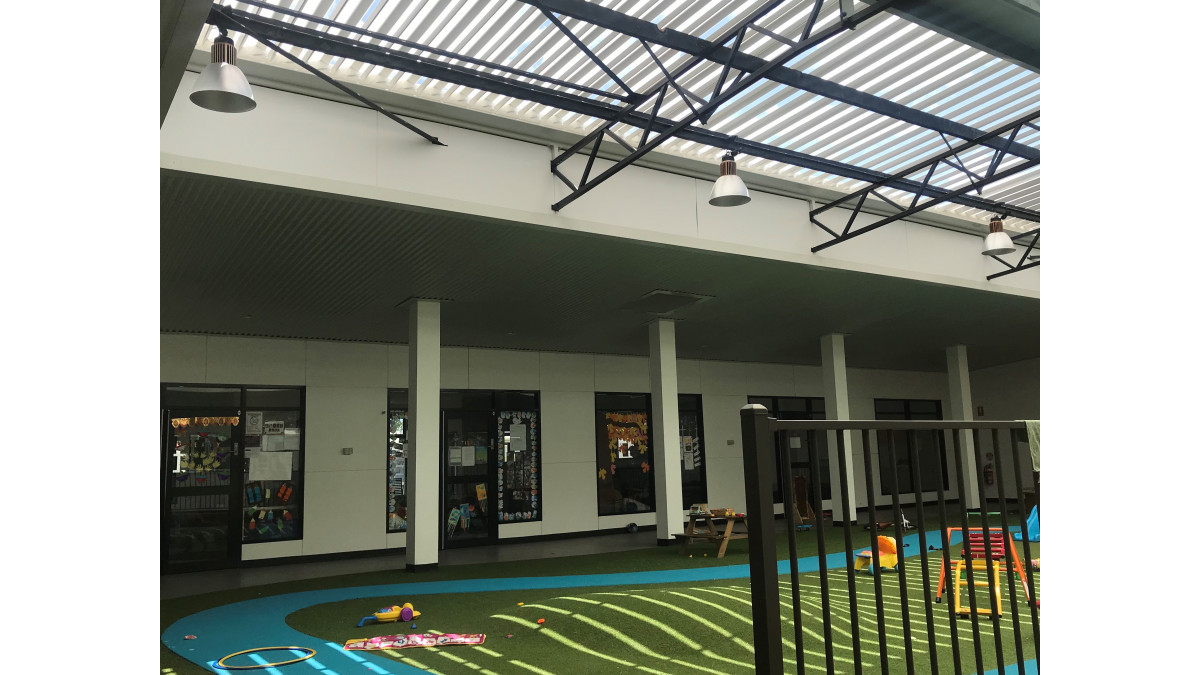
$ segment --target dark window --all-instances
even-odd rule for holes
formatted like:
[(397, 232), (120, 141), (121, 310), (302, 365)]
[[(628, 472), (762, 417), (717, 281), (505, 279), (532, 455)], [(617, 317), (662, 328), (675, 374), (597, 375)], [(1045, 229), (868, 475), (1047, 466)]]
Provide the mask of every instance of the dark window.
[(407, 528), (407, 495), (406, 474), (408, 422), (407, 416), (408, 398), (406, 389), (393, 389), (388, 391), (388, 405), (386, 487), (387, 491), (386, 518), (388, 532), (405, 532)]
[(682, 506), (687, 510), (692, 504), (707, 503), (706, 463), (703, 442), (703, 425), (701, 396), (693, 394), (679, 394), (679, 427), (681, 460)]
[[(259, 390), (247, 388), (246, 393), (247, 407), (244, 432), (245, 450), (242, 531), (243, 543), (298, 539), (301, 535), (301, 509), (304, 438), (303, 411), (303, 389), (283, 389)], [(278, 407), (263, 405), (270, 402), (286, 404)]]
[[(911, 439), (921, 450), (915, 455), (918, 461), (914, 464), (914, 454), (909, 435), (905, 433), (892, 434), (890, 444), (888, 434), (880, 433), (877, 437), (878, 450), (876, 466), (881, 494), (890, 496), (894, 490), (900, 494), (910, 494), (914, 492), (913, 476), (916, 472), (916, 464), (919, 464), (920, 484), (924, 498), (936, 491), (940, 481), (943, 489), (949, 489), (948, 474), (940, 453), (938, 432), (924, 431), (913, 434)], [(875, 399), (875, 415), (877, 420), (941, 420), (941, 402), (936, 400)], [(896, 484), (893, 485), (893, 445), (895, 450), (895, 472)]]
[[(830, 454), (828, 450), (828, 435), (823, 432), (793, 432), (782, 434), (777, 443), (776, 452), (776, 467), (780, 466), (785, 450), (790, 451), (792, 476), (804, 475), (811, 487), (814, 483), (812, 452), (820, 453), (820, 482), (822, 499), (831, 499), (830, 466)], [(750, 396), (747, 403), (763, 405), (772, 417), (783, 420), (825, 420), (824, 399), (819, 397), (772, 397)], [(783, 503), (778, 468), (772, 482), (773, 496), (776, 503)], [(821, 504), (813, 504), (814, 511), (820, 512)], [(815, 491), (810, 487), (810, 493)]]
[(596, 393), (597, 421), (597, 445), (598, 515), (654, 512), (655, 508), (654, 490), (652, 437), (649, 418), (650, 402), (648, 394), (616, 394)]

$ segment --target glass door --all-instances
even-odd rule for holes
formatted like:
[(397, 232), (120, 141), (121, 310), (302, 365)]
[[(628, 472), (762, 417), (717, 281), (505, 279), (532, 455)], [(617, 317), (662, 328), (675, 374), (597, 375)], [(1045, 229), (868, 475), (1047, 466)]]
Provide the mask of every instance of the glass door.
[(178, 407), (164, 409), (163, 504), (162, 568), (165, 573), (229, 567), (240, 558), (240, 531), (238, 527), (237, 492), (240, 464), (238, 454), (241, 442), (240, 411), (235, 407)]
[(442, 523), (441, 536), (442, 548), (452, 548), (496, 542), (498, 533), (495, 498), (496, 492), (496, 463), (495, 426), (491, 392), (443, 392), (442, 473)]

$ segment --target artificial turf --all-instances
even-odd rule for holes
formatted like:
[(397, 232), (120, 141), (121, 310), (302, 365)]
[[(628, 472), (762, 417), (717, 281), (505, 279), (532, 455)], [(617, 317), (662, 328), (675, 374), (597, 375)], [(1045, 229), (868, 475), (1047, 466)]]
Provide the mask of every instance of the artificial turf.
[[(589, 673), (593, 672), (730, 673), (753, 671), (749, 584), (745, 578), (719, 581), (570, 589), (546, 589), (363, 599), (320, 605), (293, 613), (285, 619), (293, 629), (338, 643), (355, 638), (410, 632), (486, 633), (488, 641), (481, 647), (420, 648), (397, 651), (393, 657), (417, 667), (444, 673)], [(747, 564), (747, 540), (734, 540), (724, 559), (715, 559), (715, 547), (696, 546), (690, 559), (673, 547), (644, 549), (607, 554), (443, 567), (430, 573), (378, 572), (288, 582), (162, 601), (161, 618), (163, 629), (184, 616), (216, 606), (262, 596), (328, 588), (478, 578), (526, 577), (610, 573)], [(953, 672), (948, 597), (940, 604), (932, 604), (936, 648), (929, 648), (919, 560), (913, 558), (906, 572), (908, 603), (901, 603), (898, 574), (884, 574), (882, 580), (888, 661), (896, 672), (904, 672), (906, 653), (902, 630), (902, 609), (907, 605), (915, 639), (911, 651), (916, 672), (928, 672), (934, 651), (944, 672)], [(799, 588), (806, 672), (826, 672), (818, 573), (802, 573)], [(854, 653), (849, 620), (848, 580), (844, 569), (834, 569), (830, 576), (831, 649), (835, 671), (853, 672)], [(881, 672), (873, 576), (863, 573), (855, 577), (860, 624), (859, 656), (866, 672)], [(412, 601), (422, 613), (416, 631), (397, 623), (354, 627), (358, 620), (382, 606)], [(795, 625), (790, 623), (792, 598), (789, 574), (780, 576), (785, 662), (795, 663)], [(976, 671), (970, 619), (956, 619), (963, 673)], [(1005, 614), (998, 628), (1006, 663), (1014, 662), (1016, 640), (1005, 582)], [(996, 667), (994, 628), (985, 616), (979, 622), (984, 670)], [(208, 672), (162, 647), (163, 672), (184, 675)], [(1033, 658), (1034, 651), (1028, 608), (1020, 603), (1022, 659)], [(815, 532), (797, 533), (798, 557), (817, 555)], [(826, 531), (826, 554), (844, 551), (842, 530)], [(869, 535), (860, 528), (852, 530), (854, 549), (867, 547)], [(939, 553), (931, 552), (930, 595), (936, 587)], [(777, 537), (778, 559), (787, 558), (787, 538), (783, 533)], [(1037, 543), (1030, 543), (1033, 557), (1039, 556)], [(905, 555), (912, 558), (918, 553), (910, 548)]]

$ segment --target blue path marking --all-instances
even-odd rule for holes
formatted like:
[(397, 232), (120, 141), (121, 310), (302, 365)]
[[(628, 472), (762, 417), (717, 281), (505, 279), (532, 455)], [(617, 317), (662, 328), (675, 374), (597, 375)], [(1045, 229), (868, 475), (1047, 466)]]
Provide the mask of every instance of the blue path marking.
[[(361, 675), (367, 671), (382, 675), (418, 675), (426, 671), (363, 651), (345, 651), (339, 645), (296, 631), (286, 624), (285, 617), (292, 613), (315, 605), (362, 598), (399, 597), (434, 594), (672, 583), (749, 578), (749, 565), (732, 565), (719, 567), (586, 575), (476, 579), (430, 582), (417, 582), (338, 588), (275, 595), (228, 604), (192, 614), (172, 624), (162, 634), (162, 643), (181, 656), (213, 672), (228, 675), (235, 672), (216, 668), (217, 661), (227, 655), (253, 647), (305, 647), (317, 651), (313, 657), (298, 663), (256, 671), (277, 675)], [(817, 556), (798, 560), (799, 572), (811, 572), (819, 569)], [(840, 552), (825, 556), (830, 568), (845, 566), (846, 553)], [(245, 657), (261, 663), (273, 662), (253, 654), (240, 657), (233, 665), (246, 665)], [(903, 537), (903, 544), (919, 547), (918, 534)], [(790, 561), (778, 561), (779, 574), (790, 574)], [(925, 534), (929, 542), (940, 541), (941, 534), (935, 531)], [(961, 540), (959, 533), (952, 533), (951, 546)], [(1015, 665), (1005, 669), (1004, 675), (1017, 672)], [(275, 650), (266, 654), (270, 656), (289, 653)], [(198, 639), (186, 640), (185, 635), (195, 635)], [(984, 675), (1000, 675), (994, 669)]]

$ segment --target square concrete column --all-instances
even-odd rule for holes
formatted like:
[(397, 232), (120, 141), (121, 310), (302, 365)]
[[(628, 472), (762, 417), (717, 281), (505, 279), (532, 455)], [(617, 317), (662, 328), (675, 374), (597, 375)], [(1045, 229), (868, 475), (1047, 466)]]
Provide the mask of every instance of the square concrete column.
[(675, 335), (675, 322), (665, 319), (656, 319), (650, 323), (650, 370), (652, 413), (651, 424), (653, 439), (653, 449), (657, 537), (660, 546), (672, 543), (672, 535), (684, 532), (684, 514), (681, 478), (678, 399), (678, 386)]
[[(830, 334), (821, 337), (822, 370), (826, 420), (850, 420), (850, 415), (844, 341), (844, 334)], [(856, 522), (856, 483), (854, 458), (857, 444), (856, 435), (852, 432), (842, 432), (847, 456), (846, 469), (846, 490), (847, 508), (843, 510), (841, 481), (839, 477), (840, 467), (843, 457), (838, 451), (837, 432), (831, 430), (828, 434), (829, 459), (833, 520), (837, 522)]]
[(407, 472), (408, 505), (406, 559), (406, 567), (410, 572), (437, 569), (439, 550), (440, 374), (440, 304), (434, 301), (416, 300), (409, 305), (409, 418)]
[[(947, 361), (949, 381), (950, 420), (973, 420), (973, 409), (966, 345), (956, 345), (947, 348)], [(980, 508), (980, 499), (972, 433), (968, 430), (959, 430), (958, 433), (963, 455), (951, 452), (955, 462), (963, 461), (963, 472), (967, 494), (959, 497), (965, 498), (968, 510)], [(956, 484), (954, 468), (949, 466), (952, 484)]]

